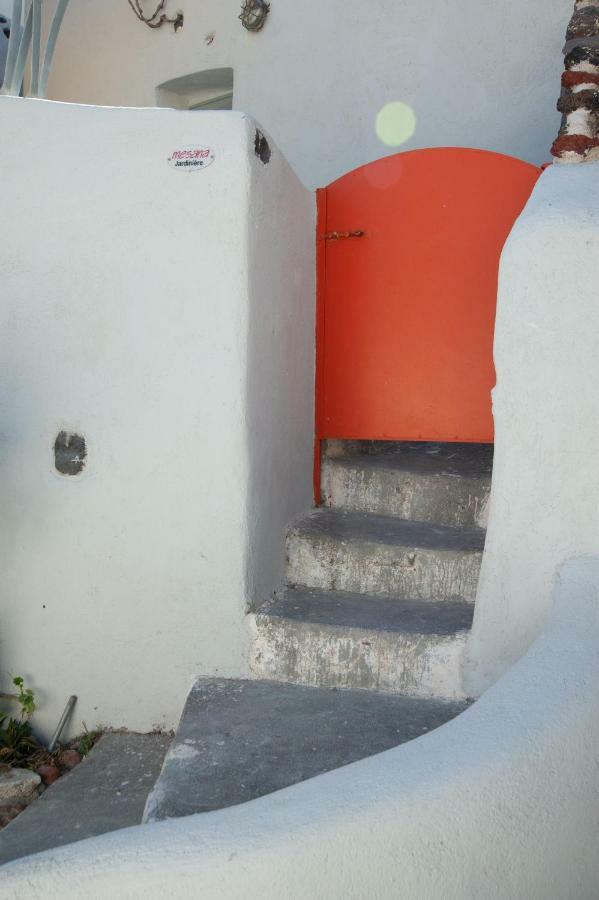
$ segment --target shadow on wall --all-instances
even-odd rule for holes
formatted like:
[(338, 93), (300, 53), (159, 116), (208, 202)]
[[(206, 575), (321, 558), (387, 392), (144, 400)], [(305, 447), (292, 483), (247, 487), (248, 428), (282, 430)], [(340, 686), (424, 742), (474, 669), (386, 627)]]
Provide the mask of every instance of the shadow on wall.
[(312, 506), (312, 477), (314, 426), (315, 318), (315, 195), (303, 186), (278, 149), (261, 130), (255, 128), (252, 134), (250, 205), (248, 220), (249, 291), (247, 385), (247, 439), (249, 462), (248, 530), (252, 537), (249, 545), (247, 598), (251, 609), (265, 601), (284, 579), (286, 529), (289, 523)]

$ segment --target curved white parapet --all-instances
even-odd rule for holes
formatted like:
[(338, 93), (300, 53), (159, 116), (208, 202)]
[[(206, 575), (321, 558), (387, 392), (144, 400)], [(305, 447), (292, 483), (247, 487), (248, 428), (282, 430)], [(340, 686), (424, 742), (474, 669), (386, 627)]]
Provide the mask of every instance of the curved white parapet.
[(118, 832), (9, 864), (3, 871), (3, 896), (26, 898), (152, 898), (157, 897), (262, 900), (266, 898), (461, 898), (596, 898), (599, 881), (599, 689), (599, 559), (577, 559), (566, 564), (558, 580), (556, 609), (549, 624), (526, 655), (468, 711), (438, 730), (408, 744), (252, 802), (226, 810)]
[(502, 253), (494, 350), (497, 378), (493, 399), (496, 439), (489, 522), (466, 670), (466, 689), (477, 697), (522, 655), (541, 630), (550, 612), (554, 577), (560, 562), (573, 556), (599, 554), (599, 163), (580, 166), (551, 165), (540, 178)]

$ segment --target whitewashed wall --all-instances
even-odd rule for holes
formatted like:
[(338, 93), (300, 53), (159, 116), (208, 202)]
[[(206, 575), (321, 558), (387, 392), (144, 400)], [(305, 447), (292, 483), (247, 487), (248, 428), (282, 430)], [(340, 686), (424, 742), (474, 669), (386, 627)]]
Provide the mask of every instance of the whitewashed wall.
[[(23, 674), (40, 699), (36, 725), (49, 732), (71, 693), (79, 696), (71, 731), (102, 724), (141, 730), (174, 725), (195, 674), (243, 675), (246, 671), (245, 605), (267, 597), (282, 576), (284, 524), (311, 503), (314, 270), (314, 203), (275, 149), (267, 167), (254, 154), (255, 124), (242, 114), (108, 109), (4, 98), (0, 101), (3, 239), (0, 296), (0, 541), (0, 668), (4, 684), (10, 673)], [(80, 476), (61, 476), (54, 468), (53, 443), (61, 428), (86, 436), (88, 464)], [(204, 172), (179, 172), (167, 165), (172, 150), (198, 144), (213, 148), (216, 160)]]
[(177, 35), (168, 25), (153, 31), (135, 19), (125, 0), (71, 0), (58, 46), (48, 96), (85, 103), (120, 105), (155, 105), (155, 87), (171, 79), (222, 66), (235, 68), (234, 107), (255, 116), (270, 132), (304, 182), (312, 187), (325, 185), (344, 172), (395, 150), (382, 144), (375, 131), (376, 114), (387, 102), (402, 101), (412, 107), (417, 118), (415, 135), (401, 149), (450, 145), (478, 147), (511, 154), (537, 164), (546, 161), (560, 121), (554, 105), (559, 92), (564, 32), (573, 7), (573, 0), (501, 0), (492, 4), (474, 0), (377, 0), (365, 3), (360, 0), (272, 0), (270, 17), (261, 33), (249, 34), (237, 19), (241, 3), (216, 0), (167, 0), (167, 12), (185, 11), (185, 25)]
[(496, 436), (494, 468), (488, 531), (469, 652), (467, 687), (476, 696), (519, 658), (539, 632), (550, 612), (552, 587), (559, 563), (570, 556), (599, 553), (599, 355), (596, 348), (599, 331), (599, 164), (579, 166), (554, 165), (544, 172), (505, 246), (501, 259), (495, 343), (497, 382), (493, 397)]

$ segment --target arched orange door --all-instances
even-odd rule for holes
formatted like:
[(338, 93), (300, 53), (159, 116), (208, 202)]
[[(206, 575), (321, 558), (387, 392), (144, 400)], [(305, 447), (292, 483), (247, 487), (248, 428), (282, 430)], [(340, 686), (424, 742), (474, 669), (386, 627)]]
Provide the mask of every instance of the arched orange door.
[[(387, 157), (350, 172), (319, 193), (318, 257), (317, 438), (372, 439), (489, 442), (494, 439), (490, 392), (495, 380), (492, 352), (499, 256), (511, 228), (527, 200), (542, 170), (517, 159), (481, 150), (450, 148), (415, 151)], [(362, 236), (344, 236), (354, 232), (363, 232)]]

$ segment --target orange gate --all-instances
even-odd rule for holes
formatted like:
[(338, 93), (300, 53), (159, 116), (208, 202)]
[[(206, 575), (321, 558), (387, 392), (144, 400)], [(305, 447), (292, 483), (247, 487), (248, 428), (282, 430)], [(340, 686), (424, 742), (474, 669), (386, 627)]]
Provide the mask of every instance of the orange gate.
[(323, 438), (428, 441), (492, 442), (494, 436), (490, 392), (495, 380), (492, 353), (499, 255), (513, 224), (526, 202), (542, 169), (511, 157), (474, 149), (443, 148), (414, 151), (390, 156), (356, 169), (318, 192), (317, 412), (316, 417), (317, 459)]

